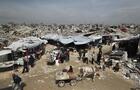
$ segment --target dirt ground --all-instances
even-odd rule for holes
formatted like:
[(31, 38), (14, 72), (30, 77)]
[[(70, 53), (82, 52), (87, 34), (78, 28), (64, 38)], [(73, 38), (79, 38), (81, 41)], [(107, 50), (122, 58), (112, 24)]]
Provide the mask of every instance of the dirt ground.
[[(58, 87), (55, 83), (55, 73), (63, 69), (67, 66), (72, 65), (74, 68), (74, 72), (78, 73), (78, 67), (82, 66), (86, 66), (86, 64), (84, 64), (80, 61), (77, 58), (77, 53), (71, 53), (70, 56), (70, 61), (59, 65), (59, 66), (54, 65), (52, 66), (47, 65), (47, 59), (49, 59), (49, 53), (48, 53), (44, 55), (43, 55), (41, 59), (37, 61), (35, 67), (31, 68), (29, 73), (21, 74), (22, 70), (22, 67), (18, 69), (18, 72), (19, 74), (22, 78), (25, 84), (24, 90), (131, 90), (132, 87), (134, 87), (134, 85), (132, 81), (131, 80), (127, 80), (122, 77), (120, 73), (113, 73), (112, 70), (108, 69), (106, 71), (102, 72), (102, 77), (100, 78), (95, 78), (94, 82), (91, 81), (93, 80), (87, 79), (84, 80), (77, 82), (78, 83), (74, 86), (70, 86), (68, 82), (64, 87)], [(1, 72), (0, 75), (0, 90), (11, 90), (11, 72), (13, 71), (7, 71), (5, 72)], [(49, 51), (54, 47), (50, 45), (47, 45), (46, 50)]]

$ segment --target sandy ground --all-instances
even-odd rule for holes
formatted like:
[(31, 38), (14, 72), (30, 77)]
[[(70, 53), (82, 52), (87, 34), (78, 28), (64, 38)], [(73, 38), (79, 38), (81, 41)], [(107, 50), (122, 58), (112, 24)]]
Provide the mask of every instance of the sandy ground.
[[(133, 83), (131, 80), (127, 80), (123, 78), (120, 74), (121, 73), (113, 73), (111, 70), (107, 69), (106, 71), (102, 72), (103, 76), (103, 77), (99, 79), (100, 78), (95, 78), (95, 80), (93, 83), (92, 80), (84, 80), (77, 82), (76, 86), (70, 86), (68, 82), (64, 87), (61, 88), (59, 87), (55, 84), (55, 74), (56, 72), (61, 70), (67, 66), (72, 65), (74, 68), (74, 72), (77, 72), (78, 71), (78, 67), (86, 65), (87, 64), (84, 64), (80, 61), (77, 60), (77, 54), (75, 53), (71, 53), (70, 57), (70, 61), (66, 63), (62, 64), (61, 64), (58, 66), (52, 65), (54, 66), (48, 66), (46, 63), (47, 59), (49, 59), (49, 54), (43, 55), (41, 59), (37, 61), (35, 67), (30, 69), (30, 71), (29, 73), (21, 74), (22, 70), (22, 68), (19, 68), (19, 72), (18, 72), (21, 77), (22, 77), (25, 84), (24, 90), (131, 90), (132, 87), (134, 87)], [(0, 75), (0, 90), (11, 90), (11, 71), (7, 71), (9, 72), (1, 72)], [(54, 47), (50, 45), (47, 45), (47, 48), (46, 48), (48, 51), (52, 49)]]

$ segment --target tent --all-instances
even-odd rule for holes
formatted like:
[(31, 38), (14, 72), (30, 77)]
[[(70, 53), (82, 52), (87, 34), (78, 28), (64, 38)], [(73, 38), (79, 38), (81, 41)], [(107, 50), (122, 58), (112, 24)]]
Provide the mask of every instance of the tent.
[(65, 45), (69, 44), (74, 42), (75, 41), (71, 38), (66, 36), (63, 36), (59, 38), (59, 42)]
[(94, 43), (96, 40), (102, 40), (102, 36), (98, 35), (99, 36), (92, 35), (88, 37), (93, 40)]
[(136, 55), (138, 51), (138, 44), (140, 39), (139, 35), (135, 36), (132, 36), (119, 39), (114, 40), (118, 42), (119, 42), (119, 48), (124, 49), (126, 52), (127, 50), (128, 56), (128, 57), (132, 57), (136, 56)]
[(113, 40), (116, 41), (125, 41), (135, 39), (140, 38), (140, 35), (139, 34), (135, 36), (131, 36), (122, 38), (117, 39), (117, 38)]
[(80, 45), (87, 44), (93, 41), (92, 40), (92, 39), (89, 38), (84, 36), (73, 36), (71, 37), (74, 41), (75, 46), (76, 45)]
[(11, 50), (1, 50), (0, 53), (0, 68), (6, 68), (10, 67), (14, 65), (14, 61), (12, 59), (12, 54)]
[(23, 38), (17, 41), (12, 43), (12, 44), (7, 47), (8, 48), (13, 49), (11, 50), (15, 51), (21, 48), (32, 48), (42, 44), (43, 43), (47, 43), (47, 41), (42, 40), (36, 37), (26, 37), (28, 38)]

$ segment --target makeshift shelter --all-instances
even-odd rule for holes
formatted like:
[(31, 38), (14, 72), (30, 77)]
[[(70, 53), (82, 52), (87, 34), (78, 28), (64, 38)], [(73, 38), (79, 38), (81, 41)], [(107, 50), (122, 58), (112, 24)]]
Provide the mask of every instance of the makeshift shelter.
[(75, 46), (76, 45), (81, 45), (88, 44), (93, 41), (92, 40), (92, 39), (89, 38), (84, 36), (73, 36), (71, 37), (74, 41)]
[(74, 40), (73, 44), (74, 42), (74, 47), (77, 49), (82, 49), (87, 48), (92, 41), (93, 40), (89, 38), (84, 36), (69, 36)]
[(48, 42), (35, 37), (26, 37), (28, 38), (23, 38), (17, 41), (12, 43), (12, 44), (7, 47), (8, 48), (9, 48), (14, 51), (17, 51), (18, 49), (25, 48), (33, 48), (45, 43), (46, 43)]
[(62, 35), (54, 34), (48, 34), (42, 37), (41, 38), (41, 39), (49, 41), (47, 42), (54, 45), (56, 45), (58, 44), (58, 41), (61, 36)]
[(32, 54), (36, 54), (38, 58), (38, 55), (42, 54), (44, 51), (45, 50), (43, 45), (47, 43), (48, 42), (35, 37), (26, 37), (28, 38), (23, 38), (17, 41), (12, 43), (12, 44), (7, 47), (8, 48), (9, 48), (15, 52), (17, 54), (16, 57), (26, 56)]
[(71, 38), (66, 36), (63, 36), (59, 38), (59, 42), (63, 44), (64, 45), (66, 45), (74, 42), (75, 41)]
[(132, 57), (136, 56), (136, 55), (138, 51), (138, 44), (140, 39), (139, 35), (135, 36), (132, 36), (124, 38), (119, 39), (115, 39), (114, 41), (119, 42), (119, 48), (123, 49), (123, 50), (127, 51), (128, 55), (128, 57)]
[(10, 50), (1, 50), (0, 53), (0, 68), (6, 68), (10, 67), (14, 65), (14, 61), (12, 57), (12, 51)]
[(94, 45), (98, 45), (96, 44), (102, 43), (102, 36), (98, 35), (99, 36), (92, 35), (88, 37), (91, 39), (92, 39)]

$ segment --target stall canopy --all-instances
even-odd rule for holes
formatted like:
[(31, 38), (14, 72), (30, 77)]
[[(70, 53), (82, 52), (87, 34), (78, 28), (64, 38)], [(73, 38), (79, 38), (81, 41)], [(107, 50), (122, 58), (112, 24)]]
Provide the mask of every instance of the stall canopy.
[(4, 55), (12, 53), (11, 52), (11, 50), (1, 50), (0, 52), (0, 56)]
[(26, 37), (28, 38), (23, 38), (17, 41), (12, 43), (12, 44), (7, 47), (8, 48), (9, 48), (15, 51), (19, 49), (24, 47), (25, 49), (25, 47), (28, 48), (32, 48), (37, 46), (43, 43), (47, 43), (47, 41), (42, 40), (36, 37)]
[(98, 35), (99, 36), (92, 35), (88, 37), (93, 40), (93, 42), (97, 40), (101, 40), (102, 38), (102, 36)]
[(71, 36), (71, 37), (74, 41), (75, 46), (76, 45), (80, 45), (87, 44), (93, 41), (92, 40), (92, 39), (89, 38), (84, 36)]
[(74, 43), (76, 45), (89, 44), (87, 43), (94, 41), (92, 39), (81, 35), (77, 36), (64, 36), (56, 34), (48, 34), (44, 36), (43, 35), (42, 39), (51, 40), (58, 41), (63, 44), (66, 45), (67, 44)]
[(75, 42), (74, 41), (71, 37), (65, 36), (63, 36), (59, 38), (59, 42), (60, 42), (65, 45), (68, 44)]

